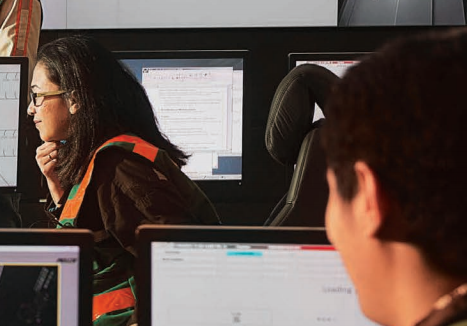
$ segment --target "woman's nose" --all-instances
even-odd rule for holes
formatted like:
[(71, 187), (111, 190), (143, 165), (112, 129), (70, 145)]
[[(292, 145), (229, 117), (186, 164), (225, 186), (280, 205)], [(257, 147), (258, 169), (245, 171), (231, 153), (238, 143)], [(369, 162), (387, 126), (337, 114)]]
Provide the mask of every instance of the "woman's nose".
[(28, 106), (27, 110), (27, 114), (30, 116), (34, 116), (36, 112), (35, 109), (33, 102), (34, 101), (31, 101)]

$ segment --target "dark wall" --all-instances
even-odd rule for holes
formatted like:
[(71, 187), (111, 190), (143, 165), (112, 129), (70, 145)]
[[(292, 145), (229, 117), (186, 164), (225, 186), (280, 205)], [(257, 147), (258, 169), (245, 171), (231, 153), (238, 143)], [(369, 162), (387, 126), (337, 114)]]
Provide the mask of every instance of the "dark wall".
[[(200, 184), (214, 203), (226, 224), (259, 225), (268, 217), (269, 213), (285, 192), (290, 178), (290, 172), (270, 158), (264, 144), (264, 133), (270, 105), (276, 87), (288, 71), (288, 54), (292, 52), (371, 52), (387, 40), (398, 36), (430, 29), (439, 29), (443, 27), (389, 27), (357, 28), (251, 28), (221, 29), (162, 29), (88, 30), (42, 31), (40, 44), (44, 44), (57, 38), (77, 33), (91, 35), (112, 51), (123, 50), (217, 50), (246, 49), (250, 51), (250, 55), (246, 74), (250, 77), (245, 92), (246, 102), (244, 108), (244, 178), (241, 184), (233, 183), (214, 184), (210, 183)], [(37, 199), (45, 196), (45, 188), (38, 188), (38, 181), (34, 186), (32, 182), (23, 195), (22, 208), (27, 214), (38, 209)], [(35, 131), (31, 131), (29, 153), (33, 152), (37, 142)], [(21, 172), (31, 174), (30, 180), (38, 180), (35, 172)], [(27, 159), (34, 159), (32, 154)]]

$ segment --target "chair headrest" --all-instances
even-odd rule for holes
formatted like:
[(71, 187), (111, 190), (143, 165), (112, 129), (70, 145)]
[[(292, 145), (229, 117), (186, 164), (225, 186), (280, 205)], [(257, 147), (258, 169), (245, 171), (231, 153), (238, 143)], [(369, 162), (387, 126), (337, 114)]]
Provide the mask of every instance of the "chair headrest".
[(325, 107), (328, 95), (332, 86), (339, 78), (333, 73), (324, 67), (312, 64), (303, 64), (292, 69), (283, 79), (277, 88), (271, 104), (266, 128), (265, 141), (267, 149), (272, 157), (281, 164), (295, 164), (296, 162), (302, 141), (307, 134), (313, 127), (313, 119), (316, 102), (321, 109), (326, 117)]

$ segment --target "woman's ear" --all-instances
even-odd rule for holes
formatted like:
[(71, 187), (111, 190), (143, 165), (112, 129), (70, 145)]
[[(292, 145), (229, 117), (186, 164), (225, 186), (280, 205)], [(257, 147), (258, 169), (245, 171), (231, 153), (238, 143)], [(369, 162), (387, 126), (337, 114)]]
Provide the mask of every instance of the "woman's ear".
[(77, 112), (79, 108), (77, 104), (76, 103), (72, 104), (69, 108), (70, 115), (71, 113), (72, 115), (76, 113)]
[(70, 103), (69, 110), (70, 114), (74, 114), (79, 110), (79, 106), (77, 102), (76, 95), (76, 91), (72, 91), (70, 96), (69, 99), (69, 105)]

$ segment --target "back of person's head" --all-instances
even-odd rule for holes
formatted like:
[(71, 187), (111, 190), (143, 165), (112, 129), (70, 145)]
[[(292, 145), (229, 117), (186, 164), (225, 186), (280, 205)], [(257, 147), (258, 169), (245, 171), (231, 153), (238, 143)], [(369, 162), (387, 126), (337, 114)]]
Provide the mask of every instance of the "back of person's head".
[(58, 169), (62, 179), (69, 182), (77, 182), (82, 175), (76, 173), (90, 158), (90, 154), (107, 139), (122, 133), (133, 133), (161, 148), (166, 150), (173, 160), (179, 165), (184, 165), (187, 156), (165, 138), (158, 128), (151, 105), (144, 89), (134, 76), (111, 53), (92, 38), (85, 36), (72, 36), (53, 41), (44, 45), (39, 51), (37, 61), (45, 66), (50, 80), (59, 86), (61, 90), (67, 91), (65, 97), (72, 103), (77, 104), (78, 111), (70, 116), (70, 123), (69, 138), (65, 147), (60, 151), (61, 157)]
[(467, 155), (464, 150), (467, 143), (467, 107), (466, 102), (467, 58), (467, 29), (440, 31), (400, 39), (389, 43), (348, 71), (335, 88), (327, 107), (327, 119), (323, 137), (329, 168), (335, 173), (338, 192), (343, 199), (350, 201), (356, 193), (358, 185), (354, 168), (356, 161), (364, 161), (374, 173), (382, 191), (381, 196), (385, 202), (385, 221), (378, 235), (383, 239), (409, 243), (420, 249), (426, 260), (436, 271), (456, 276), (467, 275), (467, 238), (464, 233), (467, 228), (467, 192), (463, 189), (467, 183)]

